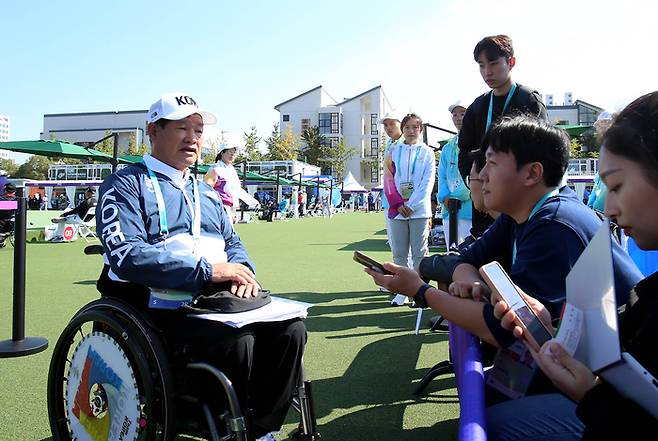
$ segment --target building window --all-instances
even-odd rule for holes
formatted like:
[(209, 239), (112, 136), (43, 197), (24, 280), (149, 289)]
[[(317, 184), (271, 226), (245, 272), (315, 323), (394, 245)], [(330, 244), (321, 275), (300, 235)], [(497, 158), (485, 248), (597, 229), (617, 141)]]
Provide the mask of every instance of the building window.
[(371, 164), (370, 171), (371, 183), (378, 183), (379, 181), (379, 164)]
[(283, 122), (289, 122), (290, 118), (290, 115), (286, 114), (284, 114), (282, 118)]
[(331, 116), (331, 133), (334, 134), (340, 133), (339, 128), (339, 114), (337, 113), (332, 113)]
[(301, 121), (301, 129), (302, 133), (306, 130), (310, 129), (310, 119), (304, 118), (302, 118)]
[(371, 114), (370, 123), (370, 128), (371, 126), (370, 133), (372, 135), (378, 135), (378, 114), (374, 113), (375, 114)]
[(320, 134), (336, 134), (340, 133), (339, 126), (340, 117), (339, 119), (339, 113), (319, 113), (319, 126)]
[(323, 137), (322, 145), (326, 147), (335, 147), (337, 146), (339, 142), (339, 138), (337, 137)]
[(378, 141), (379, 140), (371, 138), (370, 149), (369, 156), (374, 159), (378, 158), (378, 153), (379, 148)]

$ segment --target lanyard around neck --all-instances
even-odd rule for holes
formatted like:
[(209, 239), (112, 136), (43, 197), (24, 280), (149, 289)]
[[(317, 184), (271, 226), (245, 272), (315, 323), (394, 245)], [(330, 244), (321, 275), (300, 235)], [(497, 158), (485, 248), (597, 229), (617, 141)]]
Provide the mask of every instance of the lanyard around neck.
[[(492, 90), (490, 97), (485, 133), (488, 132), (490, 126), (492, 122), (493, 106), (493, 99), (494, 93)], [(516, 89), (517, 85), (513, 82), (511, 88), (508, 93), (503, 107), (502, 114), (504, 114), (506, 109), (507, 108)]]
[[(408, 173), (407, 179), (410, 180), (413, 175), (414, 175), (415, 171), (416, 162), (418, 158), (421, 149), (419, 145), (416, 149), (416, 154), (415, 154), (411, 170), (411, 173)], [(402, 178), (400, 166), (401, 162), (402, 144), (398, 144), (398, 156), (397, 167), (400, 171), (400, 178)]]
[[(549, 198), (555, 196), (559, 194), (559, 190), (560, 189), (556, 188), (551, 191), (545, 194), (535, 205), (530, 213), (528, 219), (525, 221), (528, 222), (544, 204)], [(517, 248), (516, 239), (515, 238), (513, 248), (512, 265), (516, 262)]]
[[(159, 214), (160, 232), (162, 236), (167, 237), (169, 233), (166, 213), (166, 209), (163, 196), (159, 182), (154, 172), (147, 166), (146, 166), (150, 180), (154, 190)], [(198, 187), (196, 180), (192, 178), (193, 184), (193, 191), (194, 203), (193, 207), (183, 187), (182, 190), (186, 203), (191, 212), (192, 218), (192, 235), (195, 239), (200, 237), (200, 223), (201, 219), (200, 212), (200, 201)]]

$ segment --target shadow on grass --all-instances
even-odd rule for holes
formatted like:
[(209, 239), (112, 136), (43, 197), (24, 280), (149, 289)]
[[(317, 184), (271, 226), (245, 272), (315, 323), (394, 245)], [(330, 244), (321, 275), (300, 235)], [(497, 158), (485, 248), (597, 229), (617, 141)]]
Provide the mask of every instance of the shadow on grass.
[(352, 251), (356, 250), (363, 251), (390, 251), (390, 246), (386, 243), (386, 239), (382, 238), (383, 239), (366, 239), (348, 244), (338, 250), (343, 251)]
[[(417, 310), (404, 306), (391, 308), (388, 294), (375, 291), (361, 291), (359, 292), (322, 293), (312, 292), (304, 292), (284, 293), (280, 296), (291, 299), (311, 303), (315, 305), (308, 310), (308, 316), (305, 322), (309, 331), (314, 332), (352, 331), (358, 327), (397, 331), (414, 329)], [(382, 320), (382, 315), (375, 313), (379, 310), (386, 317)], [(375, 333), (371, 335), (388, 333), (385, 331)], [(335, 304), (326, 304), (334, 301), (342, 301)], [(330, 338), (342, 338), (342, 336), (334, 336)], [(341, 302), (350, 299), (349, 303)]]
[(79, 281), (74, 281), (73, 284), (76, 285), (93, 285), (95, 286), (97, 282), (97, 280), (83, 280)]
[[(416, 368), (419, 353), (422, 345), (446, 341), (447, 335), (437, 334), (422, 337), (409, 334), (382, 339), (363, 347), (341, 377), (312, 380), (315, 410), (318, 420), (339, 410), (349, 410), (359, 406), (366, 409), (356, 410), (322, 424), (319, 429), (324, 439), (340, 440), (421, 439), (455, 439), (457, 420), (443, 421), (435, 426), (403, 430), (406, 409), (421, 404), (431, 403), (453, 407), (459, 401), (456, 393), (444, 391), (455, 388), (454, 376), (448, 375), (438, 378), (431, 382), (427, 390), (427, 397), (418, 398), (411, 395), (426, 370)], [(289, 416), (289, 422), (293, 422), (296, 416)]]

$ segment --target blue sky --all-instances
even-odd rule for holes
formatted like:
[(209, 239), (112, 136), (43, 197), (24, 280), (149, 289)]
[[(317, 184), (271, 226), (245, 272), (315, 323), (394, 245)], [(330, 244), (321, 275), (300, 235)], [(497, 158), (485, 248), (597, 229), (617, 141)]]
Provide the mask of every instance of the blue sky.
[(451, 127), (447, 106), (459, 97), (467, 103), (486, 90), (470, 53), (481, 36), (505, 32), (514, 38), (517, 60), (513, 78), (544, 93), (553, 93), (560, 104), (564, 91), (574, 92), (574, 97), (606, 108), (618, 107), (642, 93), (657, 89), (654, 24), (658, 9), (653, 2), (636, 1), (621, 10), (619, 2), (554, 0), (550, 4), (516, 0), (497, 0), (377, 2), (332, 0), (328, 2), (282, 1), (225, 2), (221, 1), (131, 1), (4, 2), (0, 16), (0, 39), (3, 43), (0, 73), (0, 113), (11, 117), (11, 140), (38, 139), (43, 123), (43, 114), (55, 113), (145, 109), (164, 92), (182, 90), (195, 97), (201, 106), (218, 114), (220, 127), (236, 138), (254, 124), (261, 136), (266, 137), (279, 116), (272, 106), (320, 84), (336, 99), (350, 97), (380, 84), (399, 113), (416, 110), (430, 123)]

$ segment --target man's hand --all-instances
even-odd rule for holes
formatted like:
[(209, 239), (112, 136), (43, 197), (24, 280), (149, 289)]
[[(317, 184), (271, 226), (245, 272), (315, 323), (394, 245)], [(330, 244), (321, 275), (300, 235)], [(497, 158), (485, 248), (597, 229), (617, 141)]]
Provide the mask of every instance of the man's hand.
[(465, 298), (471, 298), (476, 301), (480, 301), (491, 296), (491, 289), (485, 284), (477, 281), (473, 282), (456, 281), (451, 283), (448, 289), (449, 294), (455, 296)]
[(247, 266), (235, 263), (217, 263), (213, 265), (212, 282), (220, 282), (231, 281), (236, 282), (236, 285), (257, 285), (257, 282), (253, 273)]
[(577, 403), (582, 399), (586, 392), (596, 385), (596, 377), (587, 366), (572, 357), (557, 343), (552, 341), (547, 341), (539, 352), (530, 351), (535, 360), (542, 370), (558, 389), (570, 398)]
[(407, 206), (403, 204), (398, 209), (398, 213), (402, 215), (402, 216), (406, 218), (410, 217), (413, 212), (413, 210)]
[(237, 297), (243, 298), (256, 297), (261, 287), (257, 284), (239, 284), (234, 281), (231, 285), (230, 292)]
[(397, 265), (386, 261), (383, 265), (385, 269), (393, 273), (393, 275), (386, 275), (369, 268), (364, 269), (373, 279), (377, 285), (382, 286), (393, 293), (398, 293), (413, 297), (419, 289), (424, 283), (416, 271), (410, 268)]
[[(506, 302), (498, 298), (492, 298), (492, 304), (494, 304), (494, 316), (500, 320), (503, 328), (513, 331), (513, 333), (517, 338), (522, 339), (523, 337), (523, 329), (516, 324), (517, 317)], [(550, 314), (543, 304), (536, 299), (524, 293), (521, 289), (517, 287), (519, 293), (548, 330), (553, 329), (552, 326)]]

